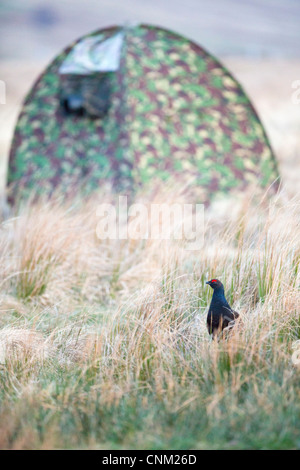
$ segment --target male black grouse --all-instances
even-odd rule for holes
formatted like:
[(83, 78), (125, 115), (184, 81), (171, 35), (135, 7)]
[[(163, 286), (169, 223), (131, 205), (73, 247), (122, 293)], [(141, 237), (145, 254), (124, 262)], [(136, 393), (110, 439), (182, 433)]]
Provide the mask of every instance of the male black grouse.
[(222, 330), (228, 327), (232, 327), (235, 321), (239, 316), (239, 314), (233, 310), (228, 303), (225, 297), (223, 284), (217, 279), (213, 279), (205, 283), (212, 287), (213, 291), (213, 295), (209, 309), (207, 319), (207, 326), (209, 334), (212, 334), (214, 339)]

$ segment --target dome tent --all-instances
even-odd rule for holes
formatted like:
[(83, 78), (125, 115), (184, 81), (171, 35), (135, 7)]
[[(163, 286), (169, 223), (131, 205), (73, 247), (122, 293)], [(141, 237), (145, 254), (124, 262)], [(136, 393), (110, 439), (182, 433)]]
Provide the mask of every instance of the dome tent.
[(9, 158), (8, 179), (11, 200), (28, 197), (33, 191), (37, 194), (51, 194), (54, 189), (60, 188), (66, 193), (71, 194), (82, 190), (86, 195), (108, 181), (119, 191), (131, 191), (145, 186), (155, 178), (165, 181), (173, 180), (199, 188), (202, 201), (209, 201), (214, 194), (244, 191), (249, 184), (257, 183), (263, 188), (268, 187), (278, 176), (275, 159), (262, 125), (253, 107), (240, 85), (219, 62), (199, 46), (174, 32), (148, 25), (140, 25), (125, 30), (119, 27), (106, 28), (85, 37), (91, 37), (101, 34), (104, 41), (124, 30), (124, 37), (118, 71), (107, 73), (110, 87), (110, 104), (105, 116), (92, 116), (88, 114), (64, 114), (61, 104), (62, 78), (59, 73), (60, 68), (78, 41), (70, 46), (53, 61), (37, 81), (26, 99), (17, 123)]

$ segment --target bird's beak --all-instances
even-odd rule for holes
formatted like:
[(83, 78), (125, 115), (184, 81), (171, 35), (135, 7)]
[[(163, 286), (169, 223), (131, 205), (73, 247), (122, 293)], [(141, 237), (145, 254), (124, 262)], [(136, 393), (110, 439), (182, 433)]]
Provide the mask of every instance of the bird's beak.
[(207, 281), (206, 284), (210, 285), (210, 281)]

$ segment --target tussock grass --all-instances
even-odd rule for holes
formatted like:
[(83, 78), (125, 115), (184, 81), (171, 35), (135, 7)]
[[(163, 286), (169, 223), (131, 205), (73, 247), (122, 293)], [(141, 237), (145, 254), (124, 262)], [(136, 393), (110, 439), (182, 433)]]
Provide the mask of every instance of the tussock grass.
[[(0, 348), (0, 444), (1, 448), (217, 448), (300, 448), (299, 357), (300, 322), (299, 263), (300, 251), (299, 200), (283, 201), (281, 196), (270, 202), (253, 203), (247, 196), (220, 210), (219, 203), (206, 211), (205, 244), (200, 251), (186, 251), (184, 243), (176, 241), (100, 240), (95, 237), (97, 200), (70, 206), (53, 202), (23, 208), (16, 217), (2, 223), (0, 234), (1, 259)], [(211, 293), (205, 281), (213, 276), (222, 279), (229, 300), (242, 317), (227, 340), (213, 343), (206, 332), (206, 315)], [(185, 195), (158, 193), (139, 196), (146, 203), (184, 201)]]

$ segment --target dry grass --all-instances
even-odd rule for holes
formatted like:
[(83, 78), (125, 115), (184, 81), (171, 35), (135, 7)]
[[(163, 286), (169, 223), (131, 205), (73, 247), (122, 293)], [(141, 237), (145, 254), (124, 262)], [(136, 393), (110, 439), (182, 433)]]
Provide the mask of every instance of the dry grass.
[[(299, 211), (300, 201), (296, 199), (288, 201), (281, 195), (269, 203), (266, 199), (257, 204), (248, 197), (230, 204), (229, 211), (220, 202), (206, 212), (205, 245), (198, 252), (186, 251), (184, 243), (175, 241), (99, 240), (96, 236), (96, 200), (67, 207), (56, 202), (24, 208), (18, 216), (3, 223), (0, 231), (1, 259), (0, 374), (1, 386), (0, 447), (5, 448), (40, 448), (67, 447), (112, 448), (299, 448), (299, 367), (295, 361), (300, 333), (299, 259), (300, 255)], [(206, 331), (206, 313), (211, 294), (204, 282), (213, 276), (224, 281), (228, 299), (241, 314), (241, 320), (227, 341), (212, 342)], [(178, 200), (179, 196), (172, 193), (140, 196), (146, 203)]]

